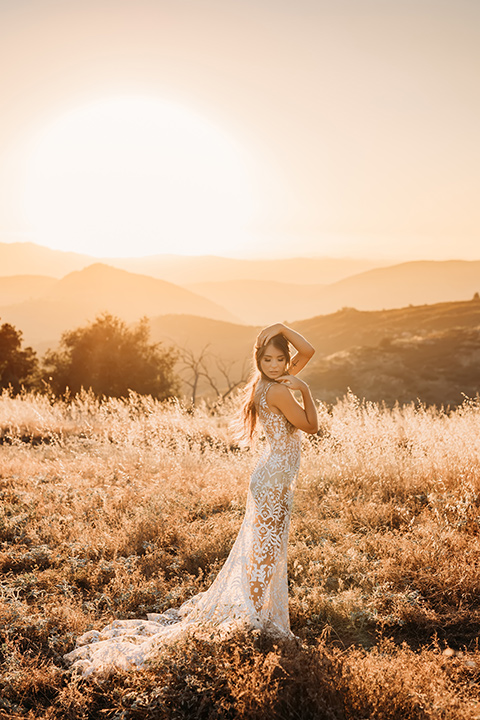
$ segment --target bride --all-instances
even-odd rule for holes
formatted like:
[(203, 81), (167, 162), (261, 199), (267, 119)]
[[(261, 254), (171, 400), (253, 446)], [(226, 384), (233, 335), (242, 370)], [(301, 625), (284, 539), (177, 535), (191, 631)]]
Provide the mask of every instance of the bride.
[[(117, 668), (127, 670), (144, 665), (161, 647), (178, 639), (185, 633), (216, 629), (220, 634), (239, 627), (257, 628), (281, 636), (291, 636), (288, 608), (287, 567), (287, 545), (294, 486), (300, 463), (300, 430), (309, 433), (317, 433), (318, 426), (315, 405), (307, 384), (296, 376), (314, 354), (314, 349), (302, 335), (279, 322), (263, 329), (257, 337), (254, 354), (256, 368), (246, 388), (242, 416), (245, 436), (251, 440), (259, 418), (269, 445), (253, 472), (248, 493), (245, 517), (229, 556), (214, 582), (206, 592), (199, 593), (177, 609), (170, 609), (161, 614), (148, 614), (146, 620), (115, 620), (100, 631), (92, 630), (77, 638), (77, 647), (65, 656), (66, 661), (85, 676)], [(300, 391), (304, 402), (301, 406), (291, 392)], [(290, 344), (297, 352), (290, 358)]]

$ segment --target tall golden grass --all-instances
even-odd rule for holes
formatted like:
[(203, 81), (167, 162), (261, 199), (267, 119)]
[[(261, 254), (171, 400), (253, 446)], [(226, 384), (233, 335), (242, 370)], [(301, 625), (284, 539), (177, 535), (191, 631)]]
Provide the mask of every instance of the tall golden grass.
[(211, 583), (228, 554), (242, 520), (249, 477), (264, 442), (260, 437), (256, 448), (240, 449), (232, 440), (228, 424), (236, 405), (233, 400), (212, 412), (205, 406), (190, 412), (177, 403), (162, 403), (133, 394), (126, 400), (100, 400), (87, 393), (65, 400), (33, 394), (12, 397), (6, 392), (0, 399), (0, 568), (2, 572), (0, 607), (1, 641), (0, 718), (76, 719), (81, 718), (307, 718), (399, 720), (436, 718), (462, 720), (480, 718), (480, 655), (477, 638), (480, 622), (480, 404), (467, 401), (453, 413), (412, 405), (391, 410), (349, 396), (332, 407), (320, 406), (321, 433), (304, 437), (302, 466), (296, 492), (289, 546), (290, 614), (297, 642), (283, 644), (256, 633), (241, 633), (222, 643), (192, 637), (162, 652), (155, 666), (132, 673), (118, 673), (92, 680), (81, 679), (66, 668), (61, 656), (73, 648), (76, 636), (115, 618), (137, 617), (176, 606)]

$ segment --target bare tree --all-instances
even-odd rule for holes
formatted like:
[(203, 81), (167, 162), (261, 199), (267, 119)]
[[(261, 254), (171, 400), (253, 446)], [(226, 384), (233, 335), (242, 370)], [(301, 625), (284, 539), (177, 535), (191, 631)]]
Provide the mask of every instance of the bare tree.
[(223, 401), (239, 386), (246, 382), (248, 375), (248, 358), (244, 358), (239, 374), (235, 373), (237, 379), (235, 379), (234, 373), (234, 369), (237, 364), (237, 361), (225, 361), (223, 358), (215, 357), (215, 365), (217, 370), (223, 380), (222, 385), (225, 389), (221, 390), (218, 382), (215, 376), (210, 372), (206, 377), (210, 385), (215, 392), (218, 400)]
[(190, 389), (191, 403), (195, 405), (199, 388), (199, 383), (203, 379), (215, 393), (217, 401), (223, 401), (239, 386), (245, 382), (248, 374), (248, 359), (245, 358), (238, 374), (236, 370), (237, 362), (225, 360), (209, 351), (210, 346), (209, 342), (197, 352), (185, 347), (178, 347), (178, 353), (181, 366), (179, 373), (185, 383)]
[(181, 365), (179, 373), (186, 385), (190, 387), (191, 391), (191, 404), (195, 405), (198, 389), (199, 382), (202, 377), (206, 377), (205, 362), (210, 344), (206, 344), (197, 354), (189, 348), (182, 347), (178, 347), (179, 358)]

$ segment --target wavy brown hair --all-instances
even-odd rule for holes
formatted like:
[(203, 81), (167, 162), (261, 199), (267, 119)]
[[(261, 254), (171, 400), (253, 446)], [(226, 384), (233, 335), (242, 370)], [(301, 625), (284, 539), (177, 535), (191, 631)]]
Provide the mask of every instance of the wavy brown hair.
[[(262, 372), (260, 364), (265, 352), (267, 346), (265, 344), (259, 347), (255, 346), (253, 357), (254, 368), (250, 378), (243, 392), (243, 399), (241, 411), (242, 436), (248, 440), (252, 440), (255, 430), (258, 417), (258, 412), (255, 400), (258, 383), (261, 378), (269, 382), (271, 380)], [(272, 337), (268, 344), (271, 344), (285, 355), (287, 362), (287, 369), (291, 358), (290, 350), (288, 341), (284, 335), (280, 333)]]

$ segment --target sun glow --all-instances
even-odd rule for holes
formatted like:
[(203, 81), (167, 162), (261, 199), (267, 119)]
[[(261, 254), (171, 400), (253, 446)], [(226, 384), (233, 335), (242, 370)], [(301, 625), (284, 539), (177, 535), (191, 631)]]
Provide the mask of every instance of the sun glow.
[(28, 164), (24, 200), (26, 216), (34, 241), (51, 247), (102, 256), (129, 256), (162, 253), (189, 254), (230, 254), (241, 248), (242, 240), (253, 214), (253, 191), (246, 154), (237, 144), (217, 127), (188, 109), (155, 99), (127, 97), (106, 100), (68, 112), (47, 128), (34, 143)]

